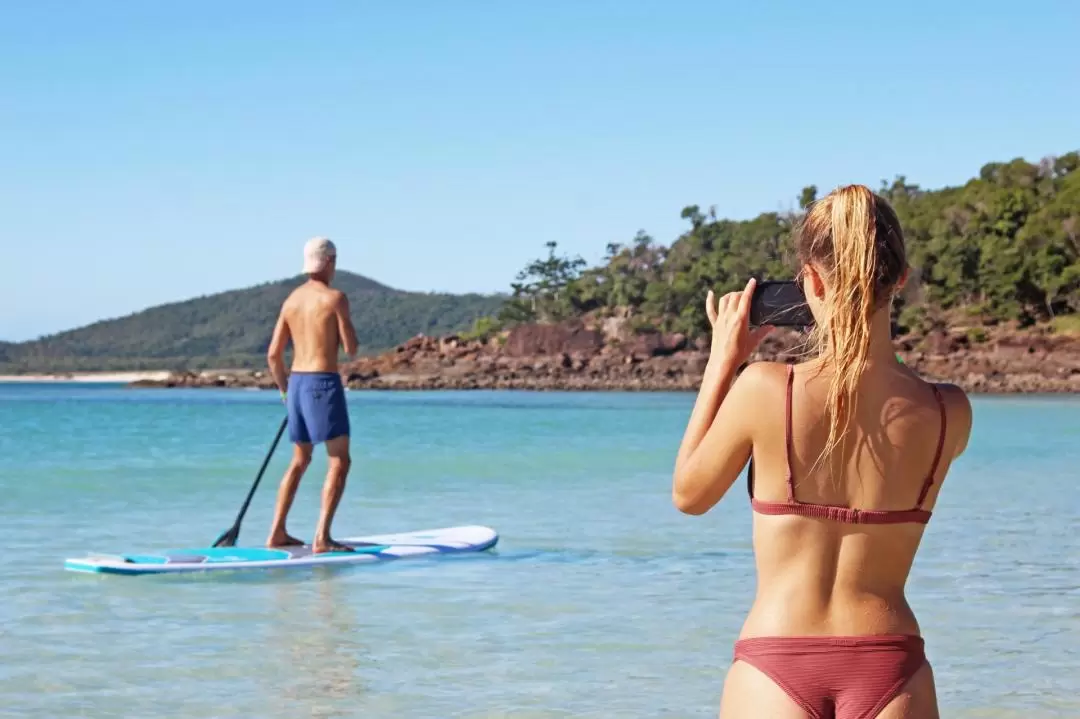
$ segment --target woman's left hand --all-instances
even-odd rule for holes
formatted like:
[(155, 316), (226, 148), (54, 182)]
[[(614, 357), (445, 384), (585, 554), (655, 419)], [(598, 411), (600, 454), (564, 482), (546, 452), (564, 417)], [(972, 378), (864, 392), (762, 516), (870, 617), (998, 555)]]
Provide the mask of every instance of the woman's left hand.
[(709, 363), (721, 363), (731, 369), (735, 369), (744, 363), (764, 338), (773, 330), (773, 326), (763, 326), (751, 330), (749, 326), (749, 316), (752, 297), (756, 286), (756, 280), (751, 277), (743, 291), (727, 293), (717, 300), (711, 290), (707, 293), (706, 304), (706, 311), (712, 330), (712, 342)]

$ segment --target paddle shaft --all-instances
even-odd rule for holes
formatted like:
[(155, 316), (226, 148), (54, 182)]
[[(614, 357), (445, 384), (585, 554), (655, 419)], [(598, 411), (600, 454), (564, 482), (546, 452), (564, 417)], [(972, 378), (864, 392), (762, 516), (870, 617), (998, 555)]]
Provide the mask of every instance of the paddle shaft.
[(287, 426), (288, 418), (283, 419), (275, 437), (250, 489), (241, 507), (234, 524), (226, 534), (238, 534), (241, 523), (264, 473), (283, 434)]

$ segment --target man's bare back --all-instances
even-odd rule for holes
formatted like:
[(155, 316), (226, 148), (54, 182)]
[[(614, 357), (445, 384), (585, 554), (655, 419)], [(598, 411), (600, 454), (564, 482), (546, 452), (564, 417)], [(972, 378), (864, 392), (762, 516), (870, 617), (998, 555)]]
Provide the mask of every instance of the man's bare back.
[(339, 347), (351, 356), (355, 354), (357, 346), (356, 336), (349, 315), (350, 310), (347, 297), (343, 292), (316, 280), (309, 280), (291, 293), (282, 306), (280, 322), (286, 326), (293, 345), (292, 372), (329, 372), (338, 370)]
[[(343, 491), (351, 461), (349, 447), (350, 426), (344, 389), (338, 369), (339, 347), (352, 357), (357, 351), (357, 339), (350, 315), (349, 303), (344, 293), (330, 286), (336, 267), (336, 248), (327, 238), (314, 238), (306, 245), (304, 270), (310, 279), (291, 293), (282, 306), (268, 350), (268, 366), (287, 406), (289, 435), (294, 447), (294, 455), (280, 486), (275, 514), (267, 544), (271, 546), (301, 545), (302, 541), (288, 534), (284, 525), (300, 480), (310, 461), (314, 444), (325, 443), (329, 462), (321, 513), (312, 546), (315, 553), (353, 550), (330, 539), (330, 525)], [(291, 339), (294, 350), (291, 372), (286, 374), (284, 352)]]

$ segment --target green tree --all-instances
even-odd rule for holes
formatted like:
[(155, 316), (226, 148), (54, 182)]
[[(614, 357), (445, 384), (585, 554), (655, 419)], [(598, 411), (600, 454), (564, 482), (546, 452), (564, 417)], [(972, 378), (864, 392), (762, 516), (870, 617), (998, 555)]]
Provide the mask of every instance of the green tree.
[[(940, 316), (957, 311), (987, 322), (1010, 320), (1034, 322), (1080, 312), (1080, 153), (1072, 152), (1030, 163), (1020, 159), (984, 164), (977, 177), (962, 186), (927, 190), (899, 175), (881, 183), (878, 192), (895, 208), (904, 229), (913, 291), (894, 308), (898, 327), (924, 327), (939, 321)], [(741, 288), (749, 276), (768, 279), (790, 279), (795, 268), (792, 234), (801, 212), (818, 197), (818, 187), (809, 184), (798, 194), (798, 213), (763, 213), (750, 220), (717, 219), (714, 208), (704, 213), (698, 205), (686, 205), (679, 214), (690, 226), (667, 248), (642, 231), (630, 243), (610, 243), (603, 261), (594, 268), (556, 255), (550, 242), (548, 258), (530, 264), (514, 284), (514, 296), (503, 311), (520, 320), (553, 320), (590, 312), (609, 314), (618, 311), (639, 316), (653, 326), (700, 336), (708, 330), (703, 304), (708, 289), (721, 293)]]
[(512, 286), (512, 296), (500, 316), (503, 321), (516, 322), (533, 320), (546, 321), (560, 321), (573, 315), (577, 309), (574, 305), (572, 293), (568, 289), (571, 283), (578, 279), (587, 263), (580, 257), (569, 257), (556, 254), (557, 242), (550, 241), (546, 243), (549, 256), (530, 262), (517, 276)]

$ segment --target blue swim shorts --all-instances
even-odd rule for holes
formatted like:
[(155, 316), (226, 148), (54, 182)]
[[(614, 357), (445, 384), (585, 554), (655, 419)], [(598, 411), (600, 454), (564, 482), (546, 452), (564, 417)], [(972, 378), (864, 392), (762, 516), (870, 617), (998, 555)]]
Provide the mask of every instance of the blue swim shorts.
[(292, 372), (289, 378), (286, 403), (287, 407), (289, 436), (292, 443), (306, 443), (317, 444), (351, 433), (345, 390), (339, 374), (335, 372)]

